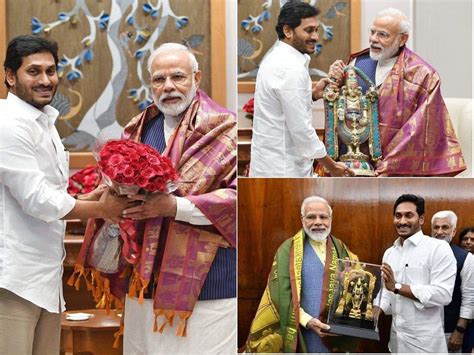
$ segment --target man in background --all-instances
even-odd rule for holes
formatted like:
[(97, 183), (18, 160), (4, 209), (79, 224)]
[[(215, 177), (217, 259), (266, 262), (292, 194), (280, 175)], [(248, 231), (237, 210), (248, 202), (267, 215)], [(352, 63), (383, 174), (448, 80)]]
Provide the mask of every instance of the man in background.
[(449, 352), (461, 352), (464, 337), (469, 324), (474, 316), (474, 258), (470, 253), (451, 242), (456, 233), (457, 216), (454, 211), (440, 211), (434, 214), (431, 221), (432, 237), (446, 241), (450, 246), (456, 259), (457, 265), (457, 269), (454, 289), (452, 299), (448, 305), (444, 307), (444, 330)]

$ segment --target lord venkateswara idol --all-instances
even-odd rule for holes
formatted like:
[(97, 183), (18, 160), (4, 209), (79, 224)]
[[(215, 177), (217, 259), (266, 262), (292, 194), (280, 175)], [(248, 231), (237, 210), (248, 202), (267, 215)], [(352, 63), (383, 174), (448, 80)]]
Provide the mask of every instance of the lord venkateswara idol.
[[(340, 89), (333, 80), (325, 89), (323, 94), (325, 113), (325, 143), (328, 155), (336, 161), (342, 161), (355, 172), (356, 176), (375, 176), (374, 169), (375, 165), (382, 157), (378, 119), (378, 96), (374, 83), (361, 71), (357, 67), (347, 66), (344, 70), (344, 84)], [(357, 80), (358, 75), (370, 88), (363, 94)]]

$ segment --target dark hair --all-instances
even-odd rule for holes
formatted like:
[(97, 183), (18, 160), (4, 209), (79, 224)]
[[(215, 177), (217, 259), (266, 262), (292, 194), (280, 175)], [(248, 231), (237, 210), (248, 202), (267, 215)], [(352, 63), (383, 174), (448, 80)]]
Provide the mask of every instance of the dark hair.
[(293, 29), (297, 27), (301, 24), (302, 19), (316, 16), (319, 14), (319, 10), (313, 6), (309, 5), (308, 3), (297, 1), (292, 1), (290, 0), (281, 8), (276, 27), (276, 31), (280, 40), (285, 38), (283, 30), (284, 25), (288, 25), (289, 27)]
[[(58, 61), (58, 47), (57, 43), (38, 36), (30, 35), (21, 35), (14, 38), (9, 42), (4, 63), (4, 70), (9, 69), (16, 73), (19, 68), (21, 67), (23, 58), (33, 54), (45, 52), (51, 53), (57, 67)], [(5, 84), (8, 88), (10, 87), (5, 77)]]
[(400, 196), (399, 196), (394, 204), (393, 213), (395, 216), (396, 207), (397, 209), (398, 205), (404, 202), (410, 202), (416, 205), (416, 211), (420, 217), (421, 216), (424, 215), (425, 211), (425, 200), (421, 197), (416, 195), (410, 194), (404, 194)]
[(469, 226), (471, 227), (467, 227), (462, 230), (459, 235), (459, 242), (461, 243), (464, 236), (471, 232), (472, 233), (474, 233), (474, 226)]

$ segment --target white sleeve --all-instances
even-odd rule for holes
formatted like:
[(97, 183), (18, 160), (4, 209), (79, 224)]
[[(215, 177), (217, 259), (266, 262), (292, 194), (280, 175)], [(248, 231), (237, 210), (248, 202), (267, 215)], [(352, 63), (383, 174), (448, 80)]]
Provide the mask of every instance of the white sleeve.
[(207, 218), (195, 204), (183, 197), (176, 196), (177, 209), (175, 218), (176, 220), (196, 225), (210, 225), (212, 224)]
[(293, 141), (301, 156), (308, 159), (323, 158), (326, 154), (326, 150), (324, 144), (320, 141), (312, 124), (312, 111), (311, 107), (312, 101), (312, 94), (307, 72), (300, 70), (285, 70), (285, 73), (275, 73), (275, 80), (279, 81), (275, 90), (282, 107), (289, 132)]
[[(392, 293), (382, 286), (374, 300), (374, 304), (377, 305), (379, 301), (380, 302), (379, 306), (383, 311), (386, 315), (388, 315), (392, 314), (391, 303), (391, 301)], [(383, 262), (387, 262), (386, 259), (388, 253), (391, 248), (390, 248), (385, 251), (382, 261)], [(383, 279), (382, 282), (383, 284)]]
[[(34, 132), (28, 124), (19, 120), (14, 120), (9, 122), (3, 122), (0, 125), (0, 180), (9, 190), (12, 195), (17, 201), (25, 213), (49, 223), (62, 218), (74, 208), (75, 203), (75, 199), (68, 195), (66, 191), (51, 187), (46, 181), (44, 172), (40, 170), (37, 159), (34, 142), (35, 142)], [(7, 121), (9, 117), (3, 117), (2, 121)]]
[(435, 248), (431, 260), (432, 261), (430, 273), (430, 279), (429, 284), (421, 285), (409, 285), (413, 294), (420, 302), (415, 302), (416, 307), (420, 309), (424, 307), (444, 306), (447, 305), (451, 302), (454, 286), (457, 268), (456, 264), (456, 260), (452, 251), (448, 243), (439, 243)]
[(467, 319), (474, 319), (474, 256), (469, 252), (466, 258), (462, 269), (460, 273), (461, 279), (461, 289), (462, 299), (460, 311), (460, 317)]

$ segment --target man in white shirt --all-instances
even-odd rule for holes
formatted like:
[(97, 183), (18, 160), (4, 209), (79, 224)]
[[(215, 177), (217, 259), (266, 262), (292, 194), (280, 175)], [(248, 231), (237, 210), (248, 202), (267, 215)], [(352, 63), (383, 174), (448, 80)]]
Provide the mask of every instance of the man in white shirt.
[[(420, 56), (406, 47), (410, 32), (410, 24), (406, 15), (397, 9), (389, 8), (378, 12), (369, 30), (369, 48), (352, 55), (348, 64), (358, 67), (375, 83), (379, 97), (379, 129), (383, 158), (376, 164), (376, 176), (438, 176), (443, 175), (454, 176), (466, 169), (459, 143), (441, 93), (441, 80), (436, 70)], [(339, 60), (332, 64), (329, 76), (339, 84), (342, 80), (343, 62)], [(358, 80), (364, 94), (368, 87), (363, 81)]]
[(60, 314), (65, 308), (62, 287), (62, 262), (65, 256), (63, 241), (66, 223), (60, 219), (86, 219), (92, 216), (99, 216), (103, 218), (118, 218), (128, 205), (128, 199), (111, 196), (108, 191), (101, 188), (81, 197), (81, 201), (76, 200), (67, 194), (69, 168), (67, 152), (62, 144), (54, 123), (59, 114), (57, 110), (48, 105), (53, 98), (58, 84), (57, 67), (57, 44), (36, 36), (18, 36), (9, 43), (4, 64), (6, 78), (5, 83), (9, 92), (6, 100), (0, 100), (0, 346), (0, 354), (59, 354), (60, 332)]
[(392, 315), (392, 323), (389, 348), (392, 353), (416, 352), (447, 352), (447, 348), (443, 328), (443, 307), (451, 302), (456, 273), (456, 261), (448, 243), (423, 235), (421, 228), (424, 221), (425, 203), (423, 198), (412, 194), (407, 194), (399, 196), (395, 203), (393, 212), (395, 229), (398, 237), (390, 248), (384, 252), (382, 268), (384, 288), (379, 296), (381, 312)]
[(289, 1), (281, 8), (276, 29), (279, 39), (263, 60), (259, 68), (256, 83), (250, 168), (249, 175), (253, 177), (309, 177), (313, 175), (313, 160), (315, 159), (334, 176), (350, 176), (354, 173), (342, 163), (335, 163), (327, 154), (324, 144), (319, 139), (312, 124), (312, 102), (322, 97), (323, 90), (330, 79), (322, 79), (312, 88), (311, 80), (308, 70), (310, 54), (314, 53), (319, 25), (317, 18), (318, 10), (307, 3)]
[(474, 259), (473, 255), (451, 242), (456, 233), (457, 216), (454, 211), (440, 211), (434, 214), (431, 221), (432, 237), (445, 241), (449, 243), (457, 262), (457, 270), (455, 283), (452, 300), (448, 305), (444, 307), (444, 329), (449, 352), (461, 352), (464, 335), (470, 322), (474, 317)]

